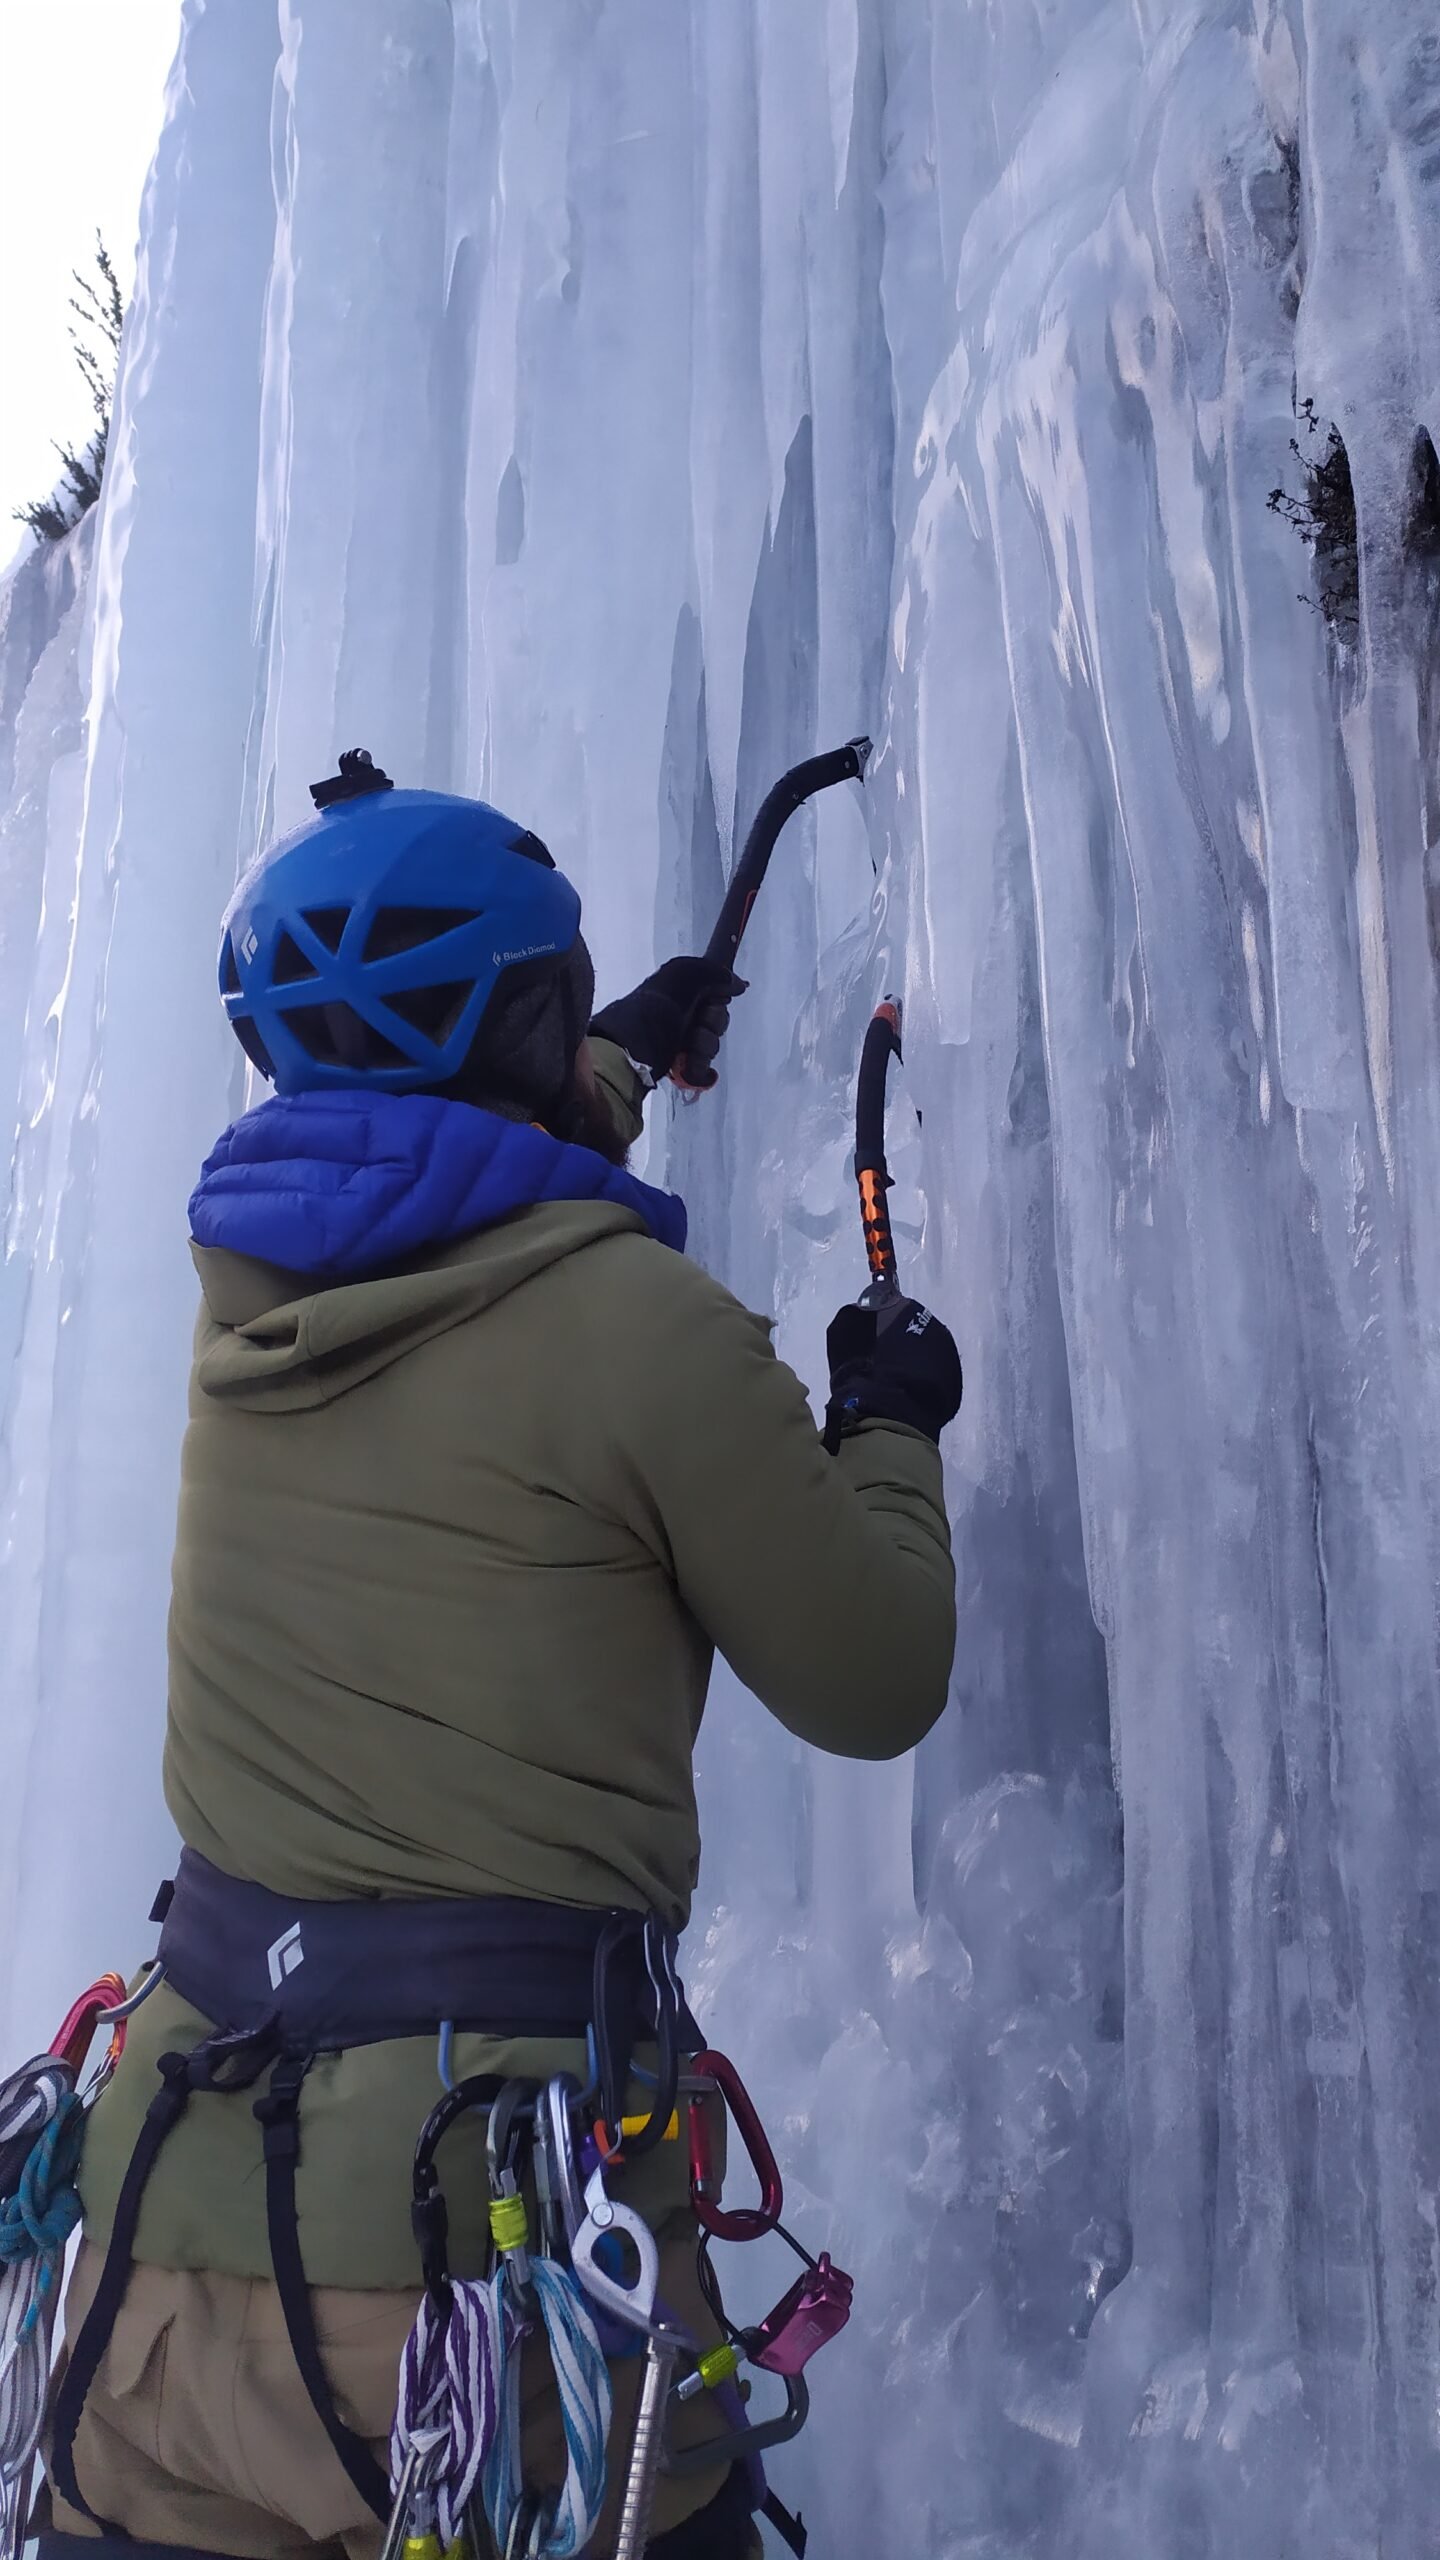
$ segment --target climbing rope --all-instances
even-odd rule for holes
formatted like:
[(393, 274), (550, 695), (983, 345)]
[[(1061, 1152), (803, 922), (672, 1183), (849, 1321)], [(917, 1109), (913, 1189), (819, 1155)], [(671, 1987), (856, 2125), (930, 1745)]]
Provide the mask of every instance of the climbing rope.
[[(606, 2482), (606, 2449), (612, 2410), (611, 2383), (595, 2326), (573, 2273), (539, 2256), (531, 2261), (530, 2274), (558, 2385), (567, 2452), (567, 2471), (557, 2499), (528, 2541), (523, 2560), (574, 2560), (591, 2539), (604, 2501)], [(484, 2506), (498, 2549), (507, 2553), (524, 2490), (520, 2467), (520, 2359), (518, 2333), (506, 2334), (499, 2376), (500, 2417), (484, 2476)], [(490, 2281), (497, 2287), (503, 2280), (503, 2271)]]
[(403, 2353), (397, 2411), (390, 2442), (391, 2488), (398, 2495), (412, 2446), (423, 2439), (425, 2488), (435, 2501), (436, 2525), (442, 2548), (458, 2538), (494, 2438), (500, 2411), (500, 2385), (506, 2350), (506, 2312), (501, 2284), (456, 2280), (438, 2303), (427, 2290)]
[(75, 2088), (75, 2073), (71, 2066), (52, 2052), (27, 2063), (0, 2083), (0, 2200), (16, 2192), (23, 2169), (36, 2141), (59, 2111), (61, 2100)]
[(43, 2416), (59, 2270), (82, 2209), (74, 2181), (84, 2130), (84, 2112), (69, 2065), (48, 2055), (25, 2065), (0, 2085), (0, 2299), (0, 2560), (9, 2560), (23, 2539), (28, 2478)]

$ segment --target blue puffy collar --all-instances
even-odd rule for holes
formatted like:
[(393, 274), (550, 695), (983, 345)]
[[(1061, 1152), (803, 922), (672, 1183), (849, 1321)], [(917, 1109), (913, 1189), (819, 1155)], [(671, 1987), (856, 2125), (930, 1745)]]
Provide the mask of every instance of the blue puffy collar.
[(547, 1203), (595, 1200), (633, 1210), (660, 1243), (683, 1252), (688, 1224), (683, 1202), (610, 1164), (598, 1154), (473, 1106), (426, 1095), (368, 1094), (344, 1090), (270, 1099), (229, 1127), (207, 1159), (189, 1206), (194, 1243), (242, 1254), (329, 1282), (363, 1277), (453, 1243), (525, 1208)]

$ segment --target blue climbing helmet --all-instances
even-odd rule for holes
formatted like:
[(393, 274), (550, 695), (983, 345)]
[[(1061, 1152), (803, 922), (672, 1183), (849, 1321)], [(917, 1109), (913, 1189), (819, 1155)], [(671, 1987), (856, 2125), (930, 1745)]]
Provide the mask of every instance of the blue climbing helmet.
[[(398, 790), (362, 749), (342, 754), (338, 776), (311, 787), (318, 817), (269, 849), (243, 877), (224, 919), (219, 964), (221, 995), (232, 1026), (251, 1061), (282, 1095), (338, 1087), (400, 1092), (451, 1085), (478, 1049), (482, 1023), (497, 996), (570, 987), (581, 978), (580, 899), (538, 838), (483, 802), (422, 790)], [(582, 989), (567, 1013), (571, 1058), (585, 1027), (589, 995)]]

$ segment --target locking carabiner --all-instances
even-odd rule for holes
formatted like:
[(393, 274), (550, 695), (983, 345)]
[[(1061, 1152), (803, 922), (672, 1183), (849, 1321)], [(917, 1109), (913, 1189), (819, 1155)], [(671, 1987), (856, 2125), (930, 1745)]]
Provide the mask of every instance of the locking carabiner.
[(714, 2081), (738, 2129), (761, 2190), (760, 2206), (725, 2209), (720, 2206), (721, 2178), (715, 2167), (703, 2106), (692, 2100), (690, 2111), (691, 2200), (698, 2220), (710, 2236), (737, 2242), (759, 2239), (778, 2227), (785, 2203), (780, 2170), (756, 2109), (733, 2063), (724, 2055), (709, 2048), (690, 2058), (691, 2073)]
[(448, 2209), (440, 2186), (435, 2154), (443, 2137), (463, 2113), (493, 2106), (505, 2085), (495, 2075), (472, 2075), (448, 2089), (427, 2117), (418, 2136), (413, 2160), (411, 2220), (426, 2288), (438, 2310), (448, 2314), (450, 2279), (448, 2255)]
[(487, 2130), (487, 2160), (490, 2187), (489, 2222), (494, 2245), (501, 2258), (517, 2312), (527, 2320), (533, 2307), (528, 2207), (520, 2190), (517, 2168), (526, 2131), (523, 2110), (528, 2109), (535, 2094), (533, 2083), (507, 2080), (491, 2108)]

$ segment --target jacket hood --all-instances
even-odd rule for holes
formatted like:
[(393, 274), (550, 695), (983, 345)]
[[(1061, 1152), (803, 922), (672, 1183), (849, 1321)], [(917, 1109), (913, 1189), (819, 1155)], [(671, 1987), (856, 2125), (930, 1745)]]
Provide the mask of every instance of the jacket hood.
[(640, 1182), (596, 1153), (473, 1106), (429, 1096), (340, 1091), (271, 1098), (228, 1128), (207, 1160), (190, 1203), (191, 1237), (197, 1246), (238, 1253), (323, 1282), (364, 1277), (474, 1234), (525, 1208), (568, 1201), (602, 1201), (634, 1211), (657, 1241), (683, 1251), (687, 1217), (680, 1199)]
[(211, 1153), (191, 1202), (192, 1248), (205, 1298), (197, 1343), (195, 1385), (201, 1394), (259, 1411), (308, 1408), (331, 1401), (427, 1340), (468, 1320), (553, 1264), (610, 1236), (640, 1233), (682, 1250), (686, 1216), (680, 1200), (641, 1183), (595, 1154), (475, 1108), (426, 1096), (370, 1096), (343, 1092), (269, 1101), (231, 1126)]

